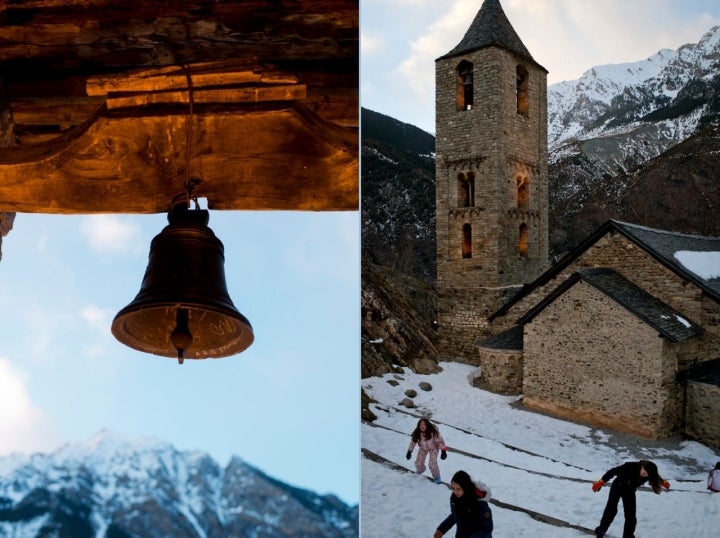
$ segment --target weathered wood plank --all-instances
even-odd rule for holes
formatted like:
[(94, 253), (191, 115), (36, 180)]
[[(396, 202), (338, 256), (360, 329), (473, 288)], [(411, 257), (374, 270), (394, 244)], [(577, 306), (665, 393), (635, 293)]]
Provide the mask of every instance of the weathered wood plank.
[(248, 84), (275, 84), (284, 85), (295, 84), (299, 81), (297, 75), (281, 73), (268, 66), (253, 65), (248, 67), (246, 61), (238, 66), (238, 62), (210, 62), (181, 66), (168, 66), (159, 68), (136, 70), (121, 74), (92, 76), (87, 79), (86, 90), (88, 96), (107, 95), (114, 92), (146, 92), (179, 89), (187, 89), (189, 76), (191, 88)]
[(190, 85), (195, 105), (189, 173), (202, 180), (198, 192), (214, 209), (288, 209), (333, 210), (358, 209), (358, 96), (359, 20), (358, 0), (169, 0), (161, 2), (102, 0), (0, 0), (0, 73), (8, 96), (0, 111), (10, 119), (3, 133), (13, 147), (0, 150), (0, 211), (63, 213), (145, 213), (166, 211), (170, 199), (182, 190), (188, 172), (185, 161)]
[[(247, 103), (271, 101), (280, 101), (303, 100), (306, 95), (306, 85), (287, 85), (283, 86), (201, 89), (192, 91), (192, 102), (199, 104), (224, 103)], [(114, 109), (128, 107), (138, 107), (162, 104), (189, 104), (191, 100), (190, 91), (164, 91), (129, 95), (111, 95), (107, 100), (107, 109)]]
[(41, 125), (76, 126), (82, 123), (92, 116), (106, 102), (103, 97), (46, 97), (42, 98), (33, 98), (17, 99), (9, 103), (15, 125)]
[(0, 211), (56, 213), (153, 213), (166, 211), (173, 197), (183, 190), (187, 176), (201, 179), (195, 194), (207, 198), (210, 209), (282, 210), (356, 210), (358, 206), (358, 155), (356, 130), (339, 128), (300, 106), (278, 107), (256, 105), (246, 111), (199, 111), (192, 119), (193, 138), (189, 171), (185, 167), (185, 143), (190, 119), (185, 115), (160, 114), (144, 116), (100, 116), (82, 131), (45, 146), (0, 151)]

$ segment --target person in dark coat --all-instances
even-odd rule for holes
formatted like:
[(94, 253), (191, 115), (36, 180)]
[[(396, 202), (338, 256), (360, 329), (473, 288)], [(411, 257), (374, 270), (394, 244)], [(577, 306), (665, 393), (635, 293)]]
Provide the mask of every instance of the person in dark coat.
[(450, 497), (450, 514), (436, 529), (433, 538), (440, 538), (455, 525), (456, 529), (455, 538), (492, 538), (493, 523), (491, 510), (485, 499), (488, 493), (479, 488), (465, 471), (458, 471), (453, 476), (450, 484), (453, 491)]
[(600, 480), (593, 483), (592, 490), (597, 493), (608, 480), (615, 478), (611, 485), (606, 506), (603, 513), (600, 524), (595, 530), (595, 534), (599, 538), (604, 536), (616, 515), (619, 501), (622, 498), (625, 521), (622, 538), (634, 538), (634, 533), (637, 522), (636, 515), (636, 498), (635, 493), (638, 488), (648, 482), (654, 493), (659, 494), (662, 488), (669, 489), (669, 482), (660, 477), (656, 464), (646, 460), (641, 460), (637, 462), (628, 462), (607, 471)]

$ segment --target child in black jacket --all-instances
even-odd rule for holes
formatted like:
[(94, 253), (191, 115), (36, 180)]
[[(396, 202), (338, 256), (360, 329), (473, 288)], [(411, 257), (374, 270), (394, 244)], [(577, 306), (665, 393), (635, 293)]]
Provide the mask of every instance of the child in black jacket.
[(437, 528), (432, 538), (439, 538), (456, 524), (456, 538), (492, 538), (493, 523), (491, 510), (487, 502), (487, 492), (479, 488), (465, 471), (458, 471), (452, 476), (451, 485), (453, 492), (450, 498), (450, 505), (451, 513)]
[(660, 477), (657, 467), (654, 463), (646, 460), (641, 460), (637, 462), (627, 462), (606, 472), (601, 479), (593, 483), (592, 489), (596, 493), (608, 480), (615, 477), (610, 489), (606, 506), (602, 516), (600, 524), (595, 530), (596, 537), (600, 538), (604, 536), (617, 513), (618, 502), (622, 498), (625, 520), (623, 534), (623, 538), (634, 538), (634, 533), (637, 521), (636, 516), (636, 502), (635, 491), (648, 481), (654, 493), (659, 494), (662, 487), (666, 489), (670, 487), (668, 482)]

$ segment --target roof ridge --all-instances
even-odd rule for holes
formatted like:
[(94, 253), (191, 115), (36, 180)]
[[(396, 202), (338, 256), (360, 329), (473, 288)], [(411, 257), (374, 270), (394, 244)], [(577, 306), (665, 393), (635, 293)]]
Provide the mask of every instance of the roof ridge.
[(609, 220), (616, 225), (621, 227), (641, 230), (648, 231), (664, 235), (669, 235), (681, 237), (685, 237), (706, 240), (712, 240), (717, 241), (720, 237), (710, 236), (706, 236), (698, 234), (692, 234), (660, 229), (642, 225), (630, 223), (612, 219)]

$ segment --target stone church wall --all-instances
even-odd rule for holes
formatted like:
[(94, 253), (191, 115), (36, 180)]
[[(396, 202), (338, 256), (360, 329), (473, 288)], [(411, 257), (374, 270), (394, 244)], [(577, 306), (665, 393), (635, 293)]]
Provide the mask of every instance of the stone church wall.
[[(438, 330), (441, 359), (477, 363), (476, 341), (489, 334), (487, 318), (515, 293), (519, 286), (540, 274), (547, 266), (548, 237), (547, 226), (547, 92), (546, 73), (535, 65), (518, 58), (500, 47), (486, 47), (465, 55), (438, 61), (436, 67), (436, 233), (437, 250)], [(473, 103), (471, 109), (457, 110), (457, 68), (463, 60), (473, 64)], [(517, 66), (522, 64), (528, 71), (528, 111), (522, 115), (517, 108)], [(474, 177), (474, 192), (468, 207), (460, 191), (460, 179)], [(528, 199), (524, 207), (520, 207), (517, 183), (519, 177), (528, 178)], [(527, 247), (525, 253), (520, 252), (521, 226), (527, 226)], [(469, 255), (465, 232), (466, 225), (470, 228)]]
[(697, 356), (701, 361), (720, 358), (720, 304), (704, 294), (701, 301), (701, 323), (705, 331), (700, 338), (700, 344)]
[[(548, 266), (547, 253), (547, 159), (546, 74), (537, 67), (530, 65), (529, 85), (530, 107), (528, 115), (519, 114), (516, 109), (516, 67), (521, 61), (502, 49), (489, 47), (464, 56), (439, 61), (436, 70), (436, 179), (436, 188), (438, 263), (438, 286), (467, 287), (467, 279), (472, 276), (475, 286), (489, 288), (521, 284), (536, 276)], [(463, 60), (472, 61), (474, 68), (475, 101), (471, 110), (458, 110), (455, 98), (457, 65)], [(473, 173), (476, 179), (475, 194), (472, 207), (461, 207), (456, 179), (460, 173)], [(530, 186), (528, 208), (518, 209), (516, 181), (518, 175), (528, 178)], [(462, 259), (462, 225), (472, 224), (472, 259)], [(530, 241), (527, 255), (518, 254), (519, 226), (523, 221), (528, 225)]]
[(537, 289), (514, 306), (508, 314), (493, 323), (492, 332), (498, 332), (513, 325), (517, 319), (535, 305), (574, 272), (581, 268), (604, 267), (612, 268), (648, 292), (674, 308), (704, 328), (705, 332), (698, 338), (694, 346), (684, 346), (679, 350), (678, 363), (681, 368), (690, 361), (696, 358), (701, 361), (720, 357), (720, 305), (702, 293), (698, 287), (684, 280), (662, 265), (643, 250), (620, 234), (607, 234), (573, 262), (554, 279)]
[(522, 350), (512, 350), (506, 351), (502, 350), (481, 348), (478, 352), (479, 375), (473, 379), (473, 386), (496, 393), (506, 395), (517, 395), (522, 394), (523, 386), (523, 371), (524, 363)]
[(682, 402), (677, 396), (680, 389), (675, 379), (675, 348), (657, 335), (657, 331), (588, 284), (580, 281), (545, 309), (525, 327), (523, 392), (525, 404), (529, 407), (544, 410), (570, 419), (629, 432), (651, 438), (664, 438), (676, 432), (681, 422)]
[(484, 293), (479, 293), (477, 289), (452, 288), (442, 290), (438, 289), (437, 341), (440, 360), (450, 360), (478, 365), (477, 341), (488, 334), (488, 316), (494, 311), (515, 292), (517, 288), (510, 288), (495, 290), (488, 290)]
[(714, 448), (720, 450), (720, 386), (693, 381), (689, 381), (687, 387), (686, 420), (685, 432), (688, 436)]

